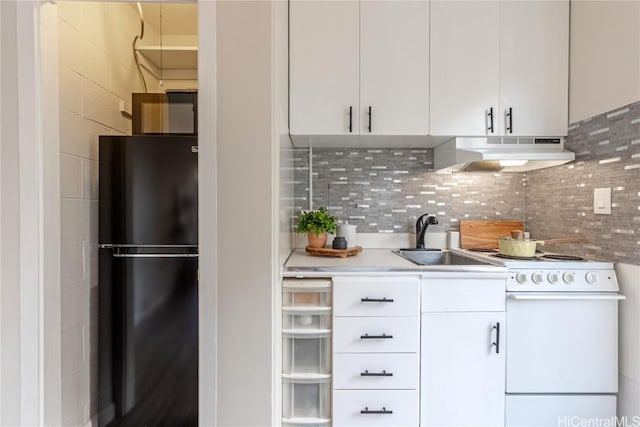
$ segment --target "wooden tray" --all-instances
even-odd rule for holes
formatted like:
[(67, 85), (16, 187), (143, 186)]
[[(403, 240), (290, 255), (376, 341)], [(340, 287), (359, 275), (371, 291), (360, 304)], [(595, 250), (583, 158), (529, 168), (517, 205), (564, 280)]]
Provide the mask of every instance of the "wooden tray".
[(476, 248), (498, 248), (498, 238), (506, 236), (509, 237), (512, 230), (520, 230), (524, 231), (524, 225), (523, 221), (482, 221), (460, 220), (460, 230), (461, 248), (465, 249)]
[(361, 246), (357, 246), (345, 249), (321, 248), (314, 248), (307, 245), (306, 251), (309, 255), (318, 256), (333, 257), (337, 257), (344, 258), (357, 255), (357, 254), (361, 253), (363, 248)]

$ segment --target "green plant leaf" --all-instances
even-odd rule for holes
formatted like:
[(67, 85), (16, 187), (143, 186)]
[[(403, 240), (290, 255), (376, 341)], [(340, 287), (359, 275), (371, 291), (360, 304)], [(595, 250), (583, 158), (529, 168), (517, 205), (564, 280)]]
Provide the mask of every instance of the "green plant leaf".
[(332, 216), (325, 207), (318, 208), (320, 209), (303, 212), (301, 214), (297, 226), (297, 232), (303, 234), (312, 231), (319, 235), (325, 232), (331, 233), (335, 233), (337, 225), (337, 221), (336, 217)]

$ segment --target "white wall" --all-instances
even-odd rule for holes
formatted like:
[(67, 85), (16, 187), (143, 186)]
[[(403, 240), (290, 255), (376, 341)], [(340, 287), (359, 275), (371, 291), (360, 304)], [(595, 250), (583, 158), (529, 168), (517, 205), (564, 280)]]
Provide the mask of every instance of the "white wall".
[(279, 258), (278, 169), (281, 135), (279, 126), (281, 115), (278, 103), (278, 76), (285, 71), (278, 67), (275, 52), (275, 2), (253, 1), (218, 1), (217, 6), (216, 32), (217, 70), (217, 129), (216, 138), (218, 166), (217, 175), (217, 310), (217, 425), (265, 426), (274, 423), (274, 391), (279, 378), (274, 361), (274, 319), (278, 314), (274, 301), (278, 292)]
[(0, 128), (0, 187), (2, 206), (0, 213), (0, 234), (2, 241), (0, 257), (0, 342), (2, 351), (0, 357), (0, 425), (18, 425), (21, 419), (20, 390), (21, 383), (20, 378), (21, 357), (20, 344), (20, 285), (19, 256), (20, 232), (19, 188), (15, 184), (19, 182), (18, 147), (18, 123), (17, 108), (18, 90), (16, 28), (16, 4), (12, 2), (0, 2), (1, 13), (0, 20), (1, 87)]
[(1, 208), (0, 233), (2, 249), (0, 256), (0, 349), (0, 425), (60, 425), (60, 404), (59, 314), (57, 300), (52, 304), (52, 298), (59, 296), (58, 239), (59, 223), (58, 208), (58, 165), (48, 163), (48, 159), (57, 159), (57, 136), (50, 138), (48, 132), (55, 132), (57, 126), (41, 121), (44, 112), (56, 111), (51, 82), (58, 75), (42, 76), (41, 72), (56, 51), (55, 44), (43, 43), (47, 51), (40, 56), (40, 30), (51, 21), (50, 8), (43, 6), (41, 15), (39, 2), (6, 1), (0, 2), (1, 18), (0, 52), (2, 58), (0, 70), (2, 96), (0, 101), (0, 198)]
[[(640, 1), (608, 0), (592, 1), (584, 0), (571, 0), (570, 52), (570, 123), (574, 123), (640, 100)], [(620, 304), (620, 330), (619, 334), (620, 352), (620, 389), (618, 407), (619, 415), (640, 416), (640, 316), (640, 265), (618, 264), (616, 268), (622, 292), (628, 299)]]
[(570, 89), (569, 122), (573, 123), (586, 119), (624, 105), (640, 100), (640, 2), (621, 0), (571, 0), (570, 52)]
[(275, 46), (276, 74), (275, 78), (276, 92), (276, 103), (274, 107), (276, 114), (278, 137), (280, 145), (279, 162), (279, 207), (277, 214), (279, 218), (279, 265), (283, 265), (293, 248), (294, 236), (293, 230), (294, 212), (294, 151), (290, 140), (288, 124), (289, 117), (288, 86), (288, 8), (287, 2), (277, 1), (275, 5)]
[[(294, 241), (293, 225), (294, 219), (294, 151), (290, 140), (288, 122), (289, 117), (288, 69), (288, 3), (283, 1), (275, 1), (274, 38), (275, 76), (274, 123), (275, 137), (279, 143), (279, 159), (277, 163), (279, 170), (278, 182), (273, 185), (278, 189), (278, 203), (273, 217), (279, 219), (277, 232), (278, 242), (278, 248), (277, 267), (283, 266), (292, 250)], [(280, 399), (282, 392), (282, 385), (279, 373), (282, 369), (282, 341), (280, 333), (274, 333), (273, 340), (273, 370), (276, 374), (274, 378), (272, 425), (278, 425), (282, 417), (282, 403)], [(274, 313), (281, 313), (282, 301), (281, 280), (279, 276), (280, 271), (276, 268), (275, 272), (273, 291), (273, 307)], [(275, 315), (273, 327), (274, 331), (279, 331), (282, 327), (281, 316)]]
[[(98, 183), (98, 135), (131, 134), (131, 120), (120, 113), (120, 101), (131, 103), (131, 93), (143, 91), (133, 58), (131, 46), (133, 39), (139, 32), (139, 18), (135, 5), (123, 3), (77, 2), (59, 2), (58, 9), (60, 138), (61, 228), (62, 384), (62, 417), (64, 425), (85, 425), (98, 411), (97, 396), (97, 365)], [(147, 85), (150, 91), (157, 91), (158, 81), (146, 72)], [(153, 29), (146, 29), (145, 37), (154, 38)]]
[(207, 185), (199, 185), (199, 227), (199, 287), (198, 291), (199, 323), (199, 362), (198, 373), (199, 425), (204, 426), (215, 425), (217, 418), (217, 323), (217, 311), (218, 299), (217, 295), (218, 253), (217, 241), (218, 213), (217, 186), (218, 188), (216, 133), (217, 126), (216, 95), (217, 74), (216, 67), (216, 49), (217, 27), (211, 23), (216, 23), (216, 2), (204, 1), (199, 3), (199, 38), (206, 41), (199, 51), (199, 72), (203, 77), (199, 89), (199, 99), (198, 112), (200, 117), (206, 117), (210, 120), (199, 120), (198, 124), (199, 128), (198, 181)]

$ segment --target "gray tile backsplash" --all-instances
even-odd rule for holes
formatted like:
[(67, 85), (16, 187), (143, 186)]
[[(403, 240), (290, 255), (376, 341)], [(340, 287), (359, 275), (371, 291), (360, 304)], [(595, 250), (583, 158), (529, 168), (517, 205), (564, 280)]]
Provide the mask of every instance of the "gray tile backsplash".
[[(578, 254), (594, 258), (640, 264), (640, 101), (571, 125), (565, 146), (576, 153), (576, 161), (566, 165), (527, 173), (526, 208), (526, 226), (535, 238), (547, 238), (578, 234), (588, 238), (590, 243), (583, 245), (557, 245), (550, 249)], [(597, 215), (593, 213), (593, 189), (608, 187), (612, 188), (612, 215)]]
[[(433, 230), (442, 231), (457, 228), (459, 219), (510, 220), (525, 220), (527, 230), (537, 239), (577, 235), (587, 237), (590, 243), (582, 245), (557, 245), (549, 250), (578, 254), (594, 258), (640, 264), (640, 102), (570, 125), (565, 146), (576, 153), (576, 161), (562, 166), (523, 173), (466, 172), (450, 174), (432, 173), (433, 149), (342, 149), (314, 148), (313, 153), (313, 207), (326, 206), (334, 216), (358, 225), (358, 232), (413, 232), (416, 217), (426, 212), (436, 214), (440, 222)], [(294, 154), (295, 214), (309, 207), (309, 153), (307, 149), (295, 149)], [(593, 214), (593, 188), (612, 187), (612, 215), (597, 215)]]
[[(444, 231), (457, 227), (459, 219), (524, 220), (524, 173), (473, 173), (441, 174), (429, 171), (433, 165), (433, 149), (338, 149), (314, 148), (313, 153), (313, 207), (327, 206), (331, 213), (340, 219), (358, 225), (357, 232), (413, 232), (416, 218), (423, 213), (435, 213), (440, 223), (434, 230)], [(295, 182), (296, 212), (309, 207), (309, 157), (307, 149), (296, 150), (295, 161)]]

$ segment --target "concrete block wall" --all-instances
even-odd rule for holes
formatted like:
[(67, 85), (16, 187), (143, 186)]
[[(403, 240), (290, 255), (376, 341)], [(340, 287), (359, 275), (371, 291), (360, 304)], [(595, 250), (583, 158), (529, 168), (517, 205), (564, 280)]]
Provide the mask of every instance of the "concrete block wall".
[[(143, 91), (131, 50), (132, 40), (139, 31), (139, 16), (134, 4), (90, 2), (59, 2), (58, 8), (60, 136), (61, 224), (62, 374), (62, 418), (65, 425), (81, 426), (90, 425), (97, 412), (97, 329), (98, 243), (98, 136), (127, 134), (131, 133), (131, 120), (120, 113), (120, 102), (130, 103), (131, 93)], [(158, 80), (146, 73), (147, 85), (150, 91), (158, 91)], [(145, 29), (145, 38), (158, 37), (151, 29)]]

